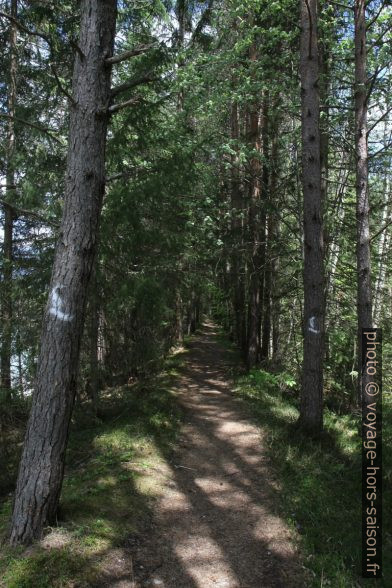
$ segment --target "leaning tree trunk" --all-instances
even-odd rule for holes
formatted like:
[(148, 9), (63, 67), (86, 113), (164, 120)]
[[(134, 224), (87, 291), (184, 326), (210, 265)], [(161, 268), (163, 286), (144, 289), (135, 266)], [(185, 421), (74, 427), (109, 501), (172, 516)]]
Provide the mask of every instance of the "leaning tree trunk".
[(10, 544), (27, 543), (41, 536), (44, 525), (55, 522), (63, 477), (65, 452), (67, 444), (69, 426), (75, 395), (79, 349), (85, 311), (86, 295), (94, 257), (105, 178), (105, 151), (111, 71), (105, 60), (113, 51), (116, 16), (116, 0), (81, 0), (80, 51), (76, 54), (73, 78), (73, 103), (71, 115), (66, 177), (65, 206), (52, 274), (49, 297), (44, 318), (36, 385), (20, 466), (13, 511)]
[(312, 434), (317, 434), (322, 430), (323, 416), (323, 351), (324, 329), (324, 279), (323, 256), (323, 231), (320, 144), (320, 105), (318, 84), (319, 74), (317, 31), (317, 0), (301, 0), (301, 32), (300, 55), (302, 128), (302, 159), (303, 171), (302, 175), (304, 207), (304, 349), (302, 390), (299, 422), (302, 428)]
[(372, 303), (371, 280), (370, 250), (369, 210), (368, 187), (368, 149), (367, 126), (367, 104), (366, 41), (366, 20), (365, 16), (366, 4), (365, 0), (356, 0), (354, 8), (355, 30), (355, 133), (356, 155), (356, 209), (357, 231), (357, 304), (358, 326), (358, 398), (361, 402), (362, 378), (361, 374), (362, 368), (361, 360), (362, 334), (362, 328), (372, 328)]
[[(10, 21), (10, 60), (8, 94), (8, 123), (6, 165), (6, 202), (3, 206), (4, 210), (3, 266), (3, 271), (1, 309), (1, 349), (0, 353), (1, 363), (0, 387), (7, 392), (9, 398), (11, 390), (12, 320), (13, 313), (12, 294), (13, 254), (13, 234), (14, 212), (12, 207), (15, 191), (15, 168), (14, 164), (15, 146), (15, 115), (17, 92), (17, 27), (15, 21)], [(17, 0), (11, 0), (10, 14), (15, 20), (17, 17)]]

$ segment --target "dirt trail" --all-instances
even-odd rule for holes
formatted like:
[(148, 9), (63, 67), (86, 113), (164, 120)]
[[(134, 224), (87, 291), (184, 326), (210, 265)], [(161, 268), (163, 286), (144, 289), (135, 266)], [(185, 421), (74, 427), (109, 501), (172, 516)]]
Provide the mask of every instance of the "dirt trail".
[(276, 513), (276, 506), (279, 500), (279, 489), (263, 450), (263, 436), (245, 412), (244, 407), (232, 396), (227, 378), (227, 369), (231, 355), (218, 344), (212, 325), (205, 325), (203, 332), (192, 342), (179, 383), (179, 400), (185, 412), (185, 420), (178, 445), (170, 464), (165, 464), (160, 471), (162, 494), (155, 506), (153, 524), (133, 553), (133, 581), (119, 578), (110, 585), (120, 587), (135, 587), (160, 586), (164, 588), (238, 588), (301, 587), (305, 585), (301, 570), (301, 563), (288, 527)]

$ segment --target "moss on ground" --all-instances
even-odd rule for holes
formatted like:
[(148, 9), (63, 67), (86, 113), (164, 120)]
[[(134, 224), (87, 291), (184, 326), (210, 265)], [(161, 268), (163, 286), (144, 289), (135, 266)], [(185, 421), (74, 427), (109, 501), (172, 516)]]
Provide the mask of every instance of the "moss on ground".
[[(236, 377), (235, 393), (249, 404), (257, 422), (266, 434), (265, 439), (269, 456), (276, 469), (280, 483), (281, 493), (279, 502), (281, 513), (291, 525), (299, 531), (306, 566), (312, 578), (311, 586), (317, 587), (348, 588), (363, 586), (391, 586), (392, 568), (391, 513), (392, 497), (390, 484), (384, 483), (383, 550), (384, 580), (362, 580), (361, 575), (361, 447), (358, 415), (340, 415), (325, 409), (325, 432), (318, 442), (305, 437), (296, 429), (295, 424), (298, 417), (297, 394), (292, 391), (294, 379), (286, 374), (274, 374), (261, 370), (255, 370), (248, 374)], [(384, 425), (383, 446), (385, 480), (391, 480), (392, 464), (392, 402), (390, 396), (385, 395), (383, 421)]]
[[(152, 505), (159, 490), (154, 478), (154, 470), (167, 456), (179, 430), (180, 420), (174, 385), (183, 354), (179, 353), (167, 359), (164, 373), (131, 387), (108, 390), (102, 396), (99, 408), (100, 420), (83, 419), (73, 424), (67, 456), (67, 469), (63, 487), (58, 526), (47, 530), (44, 540), (28, 548), (9, 548), (4, 543), (0, 556), (0, 585), (9, 588), (79, 588), (95, 585), (102, 576), (105, 557), (111, 550), (121, 546), (143, 527), (148, 520)], [(5, 535), (11, 510), (10, 499), (1, 507), (0, 522), (1, 532)]]

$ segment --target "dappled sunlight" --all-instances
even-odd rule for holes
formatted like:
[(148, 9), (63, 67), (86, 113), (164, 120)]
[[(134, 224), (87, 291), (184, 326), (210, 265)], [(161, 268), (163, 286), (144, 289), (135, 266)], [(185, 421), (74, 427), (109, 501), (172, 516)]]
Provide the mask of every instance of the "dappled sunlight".
[[(191, 344), (179, 376), (143, 384), (143, 395), (134, 387), (114, 394), (117, 403), (123, 399), (123, 411), (119, 414), (112, 411), (110, 394), (105, 397), (109, 418), (105, 426), (78, 432), (70, 448), (73, 464), (65, 478), (60, 526), (50, 531), (37, 549), (12, 568), (13, 573), (38, 585), (44, 577), (48, 587), (52, 572), (39, 569), (39, 562), (51, 558), (64, 568), (62, 575), (65, 579), (75, 576), (75, 561), (78, 567), (77, 577), (87, 585), (124, 588), (159, 586), (166, 588), (189, 588), (298, 587), (303, 585), (303, 573), (294, 533), (276, 513), (279, 488), (264, 452), (263, 437), (231, 393), (226, 377), (229, 354), (221, 349), (207, 329)], [(172, 418), (175, 394), (183, 416), (183, 424), (174, 449), (170, 442), (177, 421)]]
[(190, 347), (190, 353), (177, 386), (185, 421), (175, 451), (166, 455), (167, 465), (170, 471), (163, 492), (154, 509), (155, 534), (140, 550), (136, 561), (145, 561), (156, 551), (160, 552), (162, 562), (158, 571), (150, 576), (150, 580), (156, 579), (160, 585), (169, 588), (176, 586), (195, 588), (222, 586), (237, 588), (245, 586), (294, 587), (304, 585), (294, 533), (276, 513), (275, 501), (278, 487), (264, 452), (260, 433), (232, 397), (225, 373), (228, 356), (216, 343), (206, 329)]

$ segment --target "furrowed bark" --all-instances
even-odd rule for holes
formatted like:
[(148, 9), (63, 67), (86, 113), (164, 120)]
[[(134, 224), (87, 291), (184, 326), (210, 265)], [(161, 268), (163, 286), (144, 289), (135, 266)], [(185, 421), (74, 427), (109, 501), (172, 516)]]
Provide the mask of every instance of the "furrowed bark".
[[(235, 155), (232, 155), (231, 184), (231, 223), (232, 245), (231, 266), (233, 299), (235, 340), (240, 349), (244, 350), (244, 343), (246, 335), (245, 298), (242, 251), (243, 241), (243, 212), (244, 206), (240, 180), (240, 168), (238, 146), (234, 145)], [(236, 142), (239, 140), (239, 118), (238, 105), (235, 101), (231, 108), (231, 139)]]
[[(391, 235), (390, 231), (384, 230), (380, 235), (380, 239), (378, 247), (378, 257), (379, 263), (374, 293), (373, 316), (374, 327), (378, 327), (382, 316), (384, 292), (387, 274), (387, 261), (389, 258)], [(384, 183), (385, 201), (382, 222), (382, 226), (386, 226), (390, 221), (392, 213), (392, 208), (390, 203), (388, 203), (388, 196), (390, 192), (389, 183), (389, 179), (386, 175)]]
[(95, 259), (90, 280), (89, 312), (90, 316), (89, 333), (89, 381), (89, 387), (88, 391), (94, 415), (97, 415), (98, 410), (99, 388), (99, 369), (98, 350), (99, 328), (99, 310), (98, 289), (97, 270), (98, 260)]
[[(259, 156), (262, 148), (261, 137), (261, 107), (257, 104), (253, 104), (250, 111), (250, 143), (254, 151), (250, 164), (250, 193), (249, 216), (250, 248), (251, 247), (249, 266), (249, 293), (248, 316), (247, 369), (250, 369), (256, 366), (259, 359), (260, 349), (261, 309), (262, 300), (261, 273), (263, 264), (261, 259), (262, 251), (262, 240), (264, 244), (263, 229), (261, 219), (261, 162)], [(257, 60), (256, 44), (253, 44), (250, 49), (250, 59), (251, 63)]]
[[(261, 223), (263, 232), (261, 248), (261, 257), (263, 261), (261, 288), (262, 296), (262, 311), (261, 340), (260, 357), (261, 361), (266, 361), (269, 357), (269, 352), (271, 332), (271, 289), (272, 285), (271, 250), (272, 245), (271, 236), (271, 214), (262, 210)], [(270, 109), (268, 91), (266, 94), (263, 104), (263, 160), (262, 189), (264, 196), (264, 203), (271, 203), (271, 165), (272, 155), (270, 152)]]
[[(11, 204), (3, 203), (4, 215), (3, 262), (1, 313), (1, 348), (0, 355), (1, 361), (0, 388), (6, 391), (7, 397), (11, 397), (11, 366), (12, 344), (12, 320), (13, 314), (12, 291), (13, 261), (13, 234), (14, 212), (12, 204), (15, 194), (15, 168), (14, 164), (15, 146), (15, 116), (17, 93), (17, 27), (14, 21), (11, 21), (9, 30), (10, 60), (8, 94), (8, 116), (6, 167), (6, 202)], [(17, 0), (12, 0), (10, 9), (12, 18), (17, 19)]]
[[(271, 274), (271, 282), (270, 293), (271, 303), (272, 353), (272, 361), (279, 363), (281, 350), (280, 347), (280, 325), (281, 303), (279, 271), (280, 267), (280, 255), (279, 246), (280, 232), (279, 219), (277, 214), (273, 208), (269, 218), (269, 238), (270, 242), (269, 257), (269, 267)], [(272, 127), (271, 160), (271, 166), (269, 195), (275, 209), (278, 205), (278, 195), (277, 191), (279, 172), (279, 146), (278, 142), (279, 124), (279, 120), (275, 120)]]
[(10, 540), (11, 544), (27, 543), (42, 536), (45, 525), (55, 522), (62, 483), (69, 425), (75, 396), (79, 350), (85, 312), (87, 290), (93, 263), (104, 187), (106, 134), (108, 118), (106, 114), (110, 97), (111, 68), (104, 61), (113, 54), (116, 17), (116, 0), (81, 0), (80, 46), (83, 57), (78, 53), (75, 59), (73, 78), (73, 96), (75, 104), (71, 111), (64, 211), (52, 274), (49, 296), (44, 318), (35, 390), (20, 466), (13, 511)]
[(320, 141), (320, 128), (319, 69), (317, 33), (317, 0), (301, 0), (301, 30), (300, 53), (302, 136), (302, 175), (304, 206), (304, 340), (303, 376), (299, 424), (307, 432), (317, 435), (321, 431), (323, 423), (323, 358), (324, 328), (324, 290), (322, 192), (321, 178)]
[(370, 246), (369, 212), (368, 177), (368, 147), (367, 124), (367, 104), (368, 98), (366, 65), (367, 61), (366, 48), (366, 20), (365, 16), (366, 4), (365, 0), (355, 0), (354, 11), (355, 31), (354, 35), (355, 43), (355, 136), (356, 158), (356, 208), (357, 230), (357, 294), (358, 338), (357, 346), (358, 352), (358, 399), (361, 403), (362, 379), (361, 368), (362, 328), (372, 328), (372, 304)]

